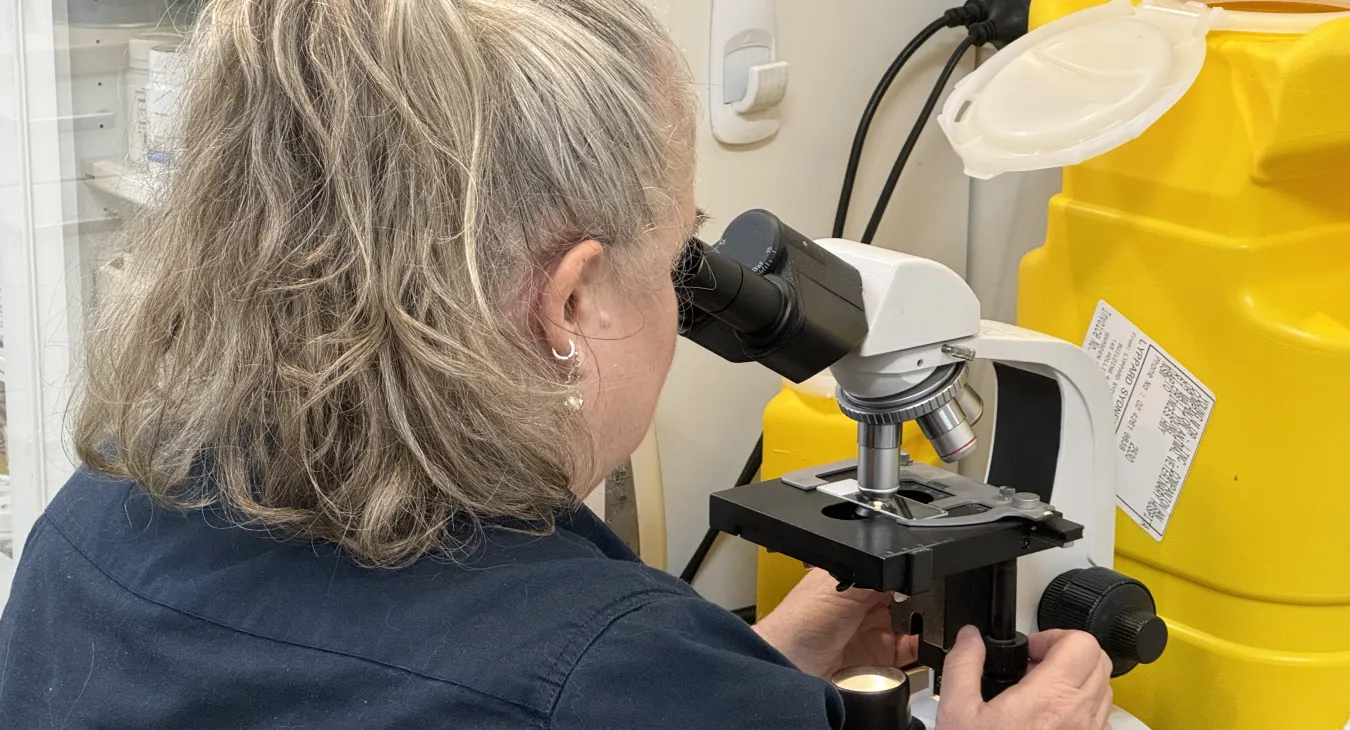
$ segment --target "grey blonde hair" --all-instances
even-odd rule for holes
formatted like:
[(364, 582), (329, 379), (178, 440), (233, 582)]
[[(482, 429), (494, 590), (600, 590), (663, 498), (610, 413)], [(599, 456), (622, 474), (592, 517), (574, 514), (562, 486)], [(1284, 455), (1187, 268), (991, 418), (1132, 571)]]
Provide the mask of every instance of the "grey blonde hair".
[[(610, 253), (639, 248), (675, 211), (674, 178), (692, 164), (690, 102), (678, 51), (643, 0), (217, 0), (205, 9), (193, 34), (191, 76), (182, 117), (183, 150), (158, 207), (129, 227), (126, 280), (108, 298), (88, 343), (86, 381), (75, 424), (77, 453), (95, 471), (134, 479), (160, 500), (188, 509), (218, 504), (240, 522), (336, 543), (366, 565), (396, 565), (447, 547), (448, 526), (494, 518), (546, 532), (575, 499), (570, 481), (591, 472), (582, 418), (566, 407), (564, 374), (540, 338), (538, 323), (522, 320), (546, 273), (574, 243), (596, 238)], [(193, 468), (205, 469), (210, 479), (187, 480)]]

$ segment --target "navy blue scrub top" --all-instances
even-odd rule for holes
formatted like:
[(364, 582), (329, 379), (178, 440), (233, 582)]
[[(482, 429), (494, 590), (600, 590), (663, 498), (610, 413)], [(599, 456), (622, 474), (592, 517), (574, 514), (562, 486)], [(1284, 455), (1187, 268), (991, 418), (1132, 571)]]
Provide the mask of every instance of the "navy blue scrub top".
[(362, 569), (327, 543), (288, 541), (229, 524), (215, 509), (186, 512), (158, 506), (138, 485), (82, 470), (63, 488), (29, 536), (0, 626), (0, 729), (151, 728), (538, 728), (599, 730), (749, 728), (837, 729), (843, 720), (840, 699), (827, 683), (799, 671), (736, 617), (706, 601), (677, 579), (641, 564), (611, 531), (584, 508), (568, 516), (553, 535), (541, 538), (489, 527), (478, 551), (460, 563), (424, 559), (402, 569)]

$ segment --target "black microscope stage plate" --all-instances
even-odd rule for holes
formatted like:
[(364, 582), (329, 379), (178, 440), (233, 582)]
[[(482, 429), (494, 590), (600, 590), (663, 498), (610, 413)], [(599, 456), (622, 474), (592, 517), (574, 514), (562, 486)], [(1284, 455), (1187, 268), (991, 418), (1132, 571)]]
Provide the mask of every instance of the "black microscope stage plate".
[(850, 514), (849, 504), (826, 492), (804, 490), (773, 480), (715, 493), (710, 498), (710, 524), (714, 528), (826, 570), (839, 579), (864, 588), (895, 591), (911, 595), (929, 590), (936, 579), (1054, 548), (1082, 537), (1083, 527), (1057, 516), (1040, 523), (1007, 519), (980, 525), (961, 527), (910, 527), (880, 514), (848, 520), (825, 514)]

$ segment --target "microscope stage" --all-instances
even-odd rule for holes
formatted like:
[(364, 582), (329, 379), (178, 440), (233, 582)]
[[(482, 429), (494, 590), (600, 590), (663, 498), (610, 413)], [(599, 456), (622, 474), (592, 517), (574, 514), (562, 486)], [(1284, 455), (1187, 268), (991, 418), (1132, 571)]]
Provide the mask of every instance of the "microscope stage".
[(1082, 537), (1084, 527), (1054, 515), (1040, 522), (1012, 519), (960, 527), (905, 526), (885, 515), (860, 516), (854, 504), (819, 489), (805, 490), (774, 480), (714, 493), (710, 499), (710, 523), (714, 528), (826, 570), (840, 580), (860, 587), (914, 595), (931, 589), (934, 581), (952, 575), (1062, 546)]

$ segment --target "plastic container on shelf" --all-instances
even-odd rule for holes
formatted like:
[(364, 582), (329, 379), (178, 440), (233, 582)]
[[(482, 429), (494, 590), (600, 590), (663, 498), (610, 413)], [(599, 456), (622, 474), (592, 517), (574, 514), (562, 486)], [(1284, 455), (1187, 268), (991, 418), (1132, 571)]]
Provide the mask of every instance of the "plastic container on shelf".
[(1170, 629), (1169, 648), (1159, 661), (1116, 680), (1116, 700), (1155, 730), (1342, 728), (1350, 715), (1350, 511), (1345, 508), (1344, 468), (1333, 459), (1350, 439), (1350, 419), (1336, 409), (1350, 402), (1350, 157), (1350, 97), (1345, 91), (1350, 59), (1350, 15), (1328, 4), (1263, 2), (1192, 3), (1118, 0), (1086, 9), (1084, 0), (1037, 0), (1032, 9), (1034, 30), (959, 84), (944, 111), (942, 125), (974, 176), (1065, 165), (1062, 193), (1050, 203), (1046, 243), (1026, 256), (1020, 270), (1018, 318), (1022, 325), (1081, 343), (1100, 301), (1106, 301), (1212, 390), (1216, 401), (1165, 528), (1152, 536), (1119, 512), (1115, 568), (1147, 582)]
[(161, 170), (171, 166), (181, 141), (179, 137), (179, 122), (180, 104), (186, 80), (187, 68), (187, 54), (183, 53), (179, 44), (167, 43), (151, 47), (148, 56), (148, 85), (146, 93), (147, 137), (147, 160), (151, 170)]
[[(857, 456), (857, 424), (839, 410), (835, 397), (836, 382), (827, 371), (800, 384), (784, 380), (782, 391), (771, 400), (764, 412), (764, 437), (761, 479), (774, 479), (790, 472)], [(756, 613), (762, 617), (775, 607), (806, 573), (802, 562), (759, 548)], [(912, 422), (904, 425), (902, 446), (915, 460), (934, 465), (942, 463), (931, 446)]]
[(171, 45), (181, 43), (181, 37), (175, 33), (157, 30), (141, 34), (130, 39), (129, 44), (128, 64), (123, 74), (122, 95), (126, 117), (126, 144), (125, 167), (132, 172), (142, 172), (147, 169), (148, 127), (147, 93), (150, 82), (150, 52), (156, 46)]

